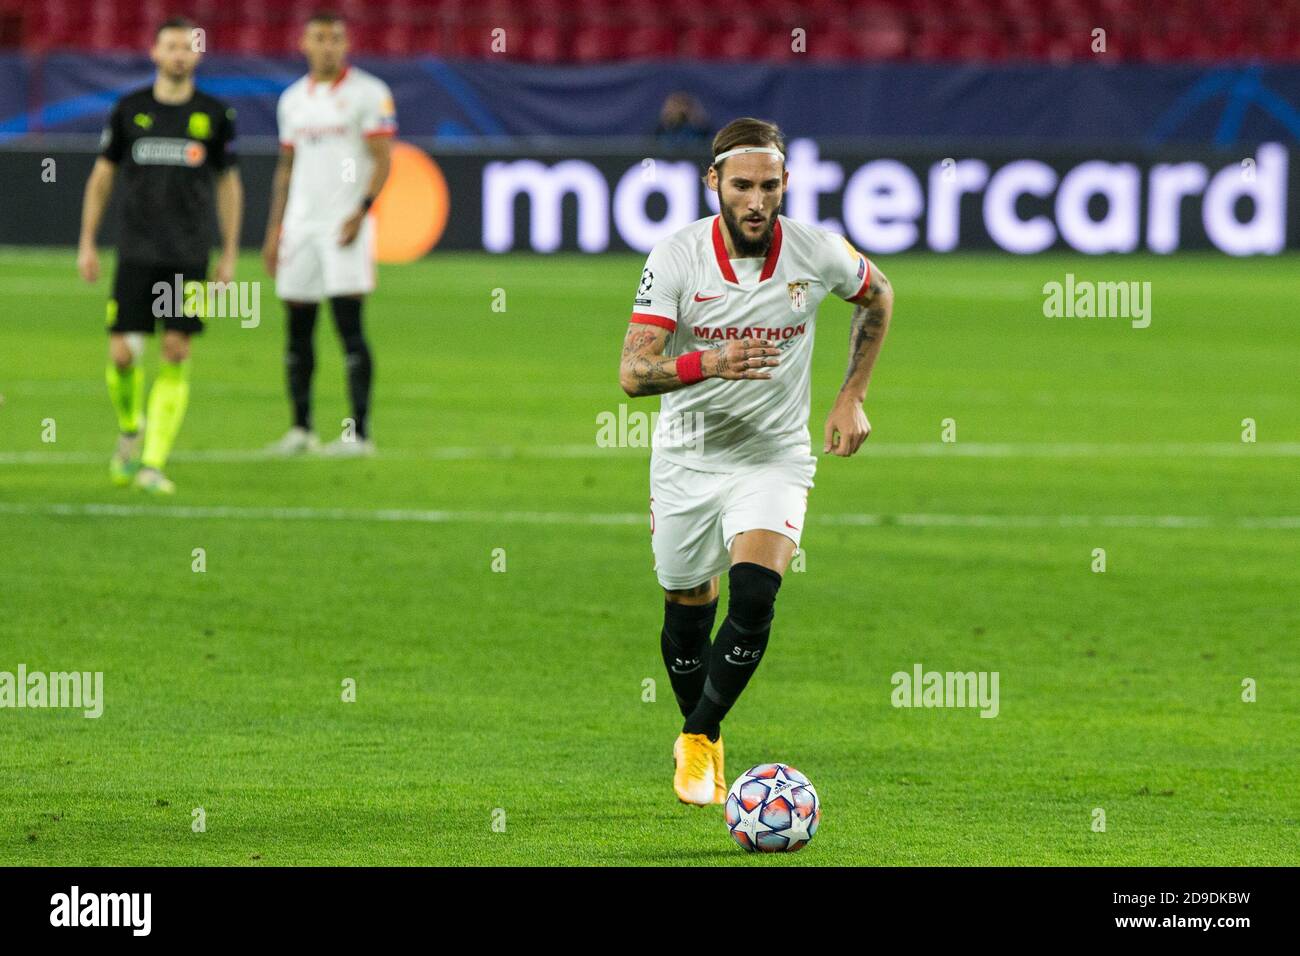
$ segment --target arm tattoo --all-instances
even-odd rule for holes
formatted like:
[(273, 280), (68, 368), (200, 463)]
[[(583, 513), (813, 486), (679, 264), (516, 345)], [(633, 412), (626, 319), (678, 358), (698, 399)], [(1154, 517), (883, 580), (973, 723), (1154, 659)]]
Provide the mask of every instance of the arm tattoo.
[(870, 356), (874, 359), (874, 353), (878, 352), (880, 340), (885, 336), (892, 307), (892, 289), (887, 278), (877, 271), (872, 277), (867, 291), (858, 302), (852, 315), (850, 333), (850, 354), (848, 367), (842, 388), (853, 378)]
[(650, 329), (633, 327), (628, 329), (623, 350), (623, 365), (634, 385), (635, 396), (646, 396), (658, 394), (680, 387), (680, 382), (676, 374), (676, 357), (666, 357), (644, 353), (656, 345), (658, 334)]

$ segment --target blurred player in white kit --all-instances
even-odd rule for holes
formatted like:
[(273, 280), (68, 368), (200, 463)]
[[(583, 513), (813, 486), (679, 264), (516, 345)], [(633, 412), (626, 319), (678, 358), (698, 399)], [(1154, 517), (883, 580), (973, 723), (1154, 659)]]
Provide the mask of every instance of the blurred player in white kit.
[[(375, 288), (373, 224), (369, 212), (389, 174), (391, 141), (397, 130), (392, 95), (381, 79), (348, 64), (345, 21), (334, 13), (317, 13), (307, 22), (301, 46), (310, 71), (283, 92), (276, 109), (281, 147), (262, 257), (288, 312), (286, 371), (293, 416), (292, 428), (270, 448), (275, 454), (290, 455), (320, 450), (323, 454), (345, 457), (368, 455), (374, 451), (369, 422), (373, 361), (362, 327), (363, 298)], [(352, 415), (350, 428), (345, 422), (340, 438), (320, 448), (312, 425), (311, 386), (315, 362), (313, 337), (320, 300), (328, 299), (345, 355)]]

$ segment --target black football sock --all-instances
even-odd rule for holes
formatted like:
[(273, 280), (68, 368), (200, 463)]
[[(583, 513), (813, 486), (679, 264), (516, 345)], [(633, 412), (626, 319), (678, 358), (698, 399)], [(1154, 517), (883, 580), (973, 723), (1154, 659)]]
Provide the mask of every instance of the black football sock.
[(776, 596), (782, 579), (776, 572), (756, 564), (745, 562), (731, 566), (728, 612), (709, 653), (707, 675), (699, 702), (684, 722), (683, 733), (705, 734), (712, 740), (718, 740), (722, 720), (740, 696), (753, 673), (768, 643)]
[(689, 716), (699, 701), (704, 686), (709, 646), (718, 603), (716, 599), (705, 605), (693, 605), (665, 602), (664, 624), (661, 633), (661, 652), (669, 674), (670, 682), (683, 717)]
[(358, 298), (336, 297), (331, 299), (333, 317), (345, 351), (348, 384), (357, 439), (364, 440), (368, 433), (368, 420), (373, 370), (372, 357), (362, 331), (362, 301)]
[(311, 430), (311, 386), (315, 363), (313, 337), (318, 308), (316, 303), (290, 305), (288, 309), (287, 340), (285, 359), (288, 389), (292, 406), (295, 426)]

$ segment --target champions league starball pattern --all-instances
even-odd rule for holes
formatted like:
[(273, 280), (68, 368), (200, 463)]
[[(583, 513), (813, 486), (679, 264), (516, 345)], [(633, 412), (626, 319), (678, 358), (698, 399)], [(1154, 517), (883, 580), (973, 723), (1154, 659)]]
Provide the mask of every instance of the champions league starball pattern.
[(753, 767), (737, 779), (730, 788), (725, 807), (725, 818), (730, 833), (741, 847), (750, 852), (792, 852), (800, 849), (809, 842), (815, 834), (820, 820), (820, 800), (813, 786), (806, 776), (793, 767), (778, 763), (769, 763)]

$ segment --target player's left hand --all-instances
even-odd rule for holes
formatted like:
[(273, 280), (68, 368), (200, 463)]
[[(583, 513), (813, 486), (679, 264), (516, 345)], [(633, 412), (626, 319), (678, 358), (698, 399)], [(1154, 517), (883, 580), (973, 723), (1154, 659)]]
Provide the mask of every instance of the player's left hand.
[(842, 457), (853, 456), (870, 434), (871, 426), (860, 403), (851, 399), (837, 398), (826, 422), (824, 436), (824, 451)]
[(235, 275), (236, 263), (236, 256), (223, 253), (218, 260), (215, 271), (215, 281), (219, 283), (228, 283), (233, 281)]
[(340, 246), (348, 246), (356, 239), (359, 233), (366, 214), (364, 211), (358, 211), (343, 222), (340, 232), (340, 238), (339, 242)]

